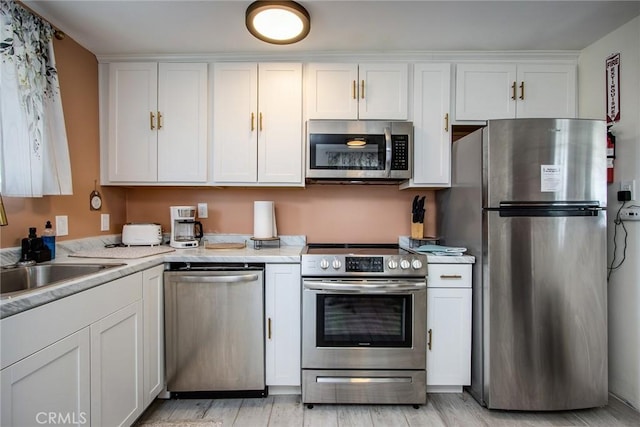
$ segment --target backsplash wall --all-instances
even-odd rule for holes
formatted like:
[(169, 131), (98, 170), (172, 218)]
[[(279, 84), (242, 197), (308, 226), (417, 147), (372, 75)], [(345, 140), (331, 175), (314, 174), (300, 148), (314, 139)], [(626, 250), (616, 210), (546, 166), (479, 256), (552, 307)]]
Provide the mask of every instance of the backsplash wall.
[(169, 205), (196, 205), (203, 202), (208, 203), (208, 218), (200, 219), (205, 233), (228, 233), (253, 234), (253, 202), (257, 200), (271, 200), (275, 202), (278, 234), (283, 235), (307, 235), (307, 242), (396, 242), (399, 235), (410, 235), (411, 203), (415, 195), (426, 196), (425, 235), (436, 235), (435, 219), (434, 191), (398, 190), (397, 186), (363, 185), (313, 185), (304, 189), (248, 188), (201, 189), (197, 188), (128, 188), (126, 198), (126, 222), (154, 222), (162, 224), (165, 233), (170, 230)]

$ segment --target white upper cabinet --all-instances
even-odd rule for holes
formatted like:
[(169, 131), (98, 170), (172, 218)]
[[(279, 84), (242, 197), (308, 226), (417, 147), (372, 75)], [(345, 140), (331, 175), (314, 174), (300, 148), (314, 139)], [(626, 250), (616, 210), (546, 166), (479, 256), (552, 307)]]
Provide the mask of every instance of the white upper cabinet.
[(107, 146), (103, 153), (107, 155), (106, 167), (108, 171), (105, 183), (133, 183), (202, 184), (207, 181), (207, 64), (203, 63), (111, 63), (108, 67), (108, 90), (102, 92), (107, 94)]
[(307, 66), (307, 118), (312, 119), (365, 119), (406, 120), (408, 116), (408, 63), (388, 64), (382, 63), (368, 64), (328, 63), (312, 63)]
[(217, 63), (213, 67), (213, 183), (221, 185), (254, 185), (303, 186), (302, 68), (301, 63)]
[(450, 157), (451, 147), (450, 124), (450, 97), (451, 65), (447, 63), (424, 63), (415, 65), (413, 90), (414, 96), (413, 120), (414, 126), (414, 153), (413, 178), (400, 188), (421, 187), (450, 187)]
[(457, 64), (456, 77), (456, 120), (483, 120), (507, 118), (527, 118), (546, 117), (569, 118), (576, 117), (576, 69), (575, 65), (557, 64), (469, 64)]

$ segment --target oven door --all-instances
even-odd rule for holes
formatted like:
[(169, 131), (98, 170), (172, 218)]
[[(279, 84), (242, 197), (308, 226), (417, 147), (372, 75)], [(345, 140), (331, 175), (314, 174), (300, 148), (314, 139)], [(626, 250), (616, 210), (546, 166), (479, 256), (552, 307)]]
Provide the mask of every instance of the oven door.
[(303, 283), (303, 339), (302, 358), (303, 368), (312, 369), (425, 369), (426, 363), (425, 337), (426, 333), (426, 281), (422, 279), (336, 279), (304, 278)]

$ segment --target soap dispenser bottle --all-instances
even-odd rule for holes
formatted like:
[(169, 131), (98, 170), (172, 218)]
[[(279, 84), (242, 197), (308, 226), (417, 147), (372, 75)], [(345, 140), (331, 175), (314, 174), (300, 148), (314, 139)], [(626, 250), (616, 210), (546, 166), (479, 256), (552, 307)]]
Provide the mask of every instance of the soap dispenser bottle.
[(42, 235), (43, 242), (46, 247), (48, 247), (51, 255), (51, 259), (55, 259), (56, 247), (55, 238), (56, 235), (51, 223), (51, 221), (46, 221), (45, 229)]

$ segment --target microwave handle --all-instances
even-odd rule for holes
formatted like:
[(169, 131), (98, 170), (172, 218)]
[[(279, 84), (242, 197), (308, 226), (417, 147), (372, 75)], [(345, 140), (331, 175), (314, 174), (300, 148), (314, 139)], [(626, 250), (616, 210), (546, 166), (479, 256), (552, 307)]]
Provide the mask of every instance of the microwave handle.
[(392, 147), (391, 132), (390, 127), (385, 127), (384, 132), (386, 147), (386, 153), (385, 170), (388, 178), (391, 176), (391, 169), (392, 151)]

